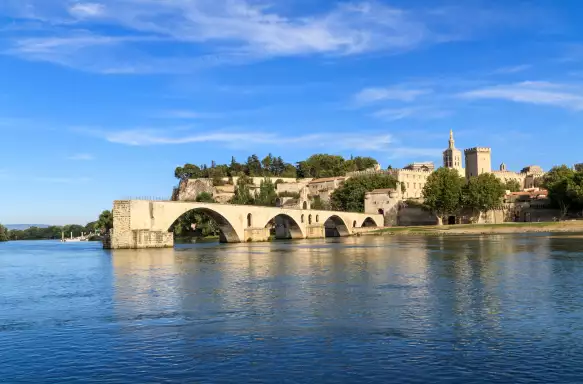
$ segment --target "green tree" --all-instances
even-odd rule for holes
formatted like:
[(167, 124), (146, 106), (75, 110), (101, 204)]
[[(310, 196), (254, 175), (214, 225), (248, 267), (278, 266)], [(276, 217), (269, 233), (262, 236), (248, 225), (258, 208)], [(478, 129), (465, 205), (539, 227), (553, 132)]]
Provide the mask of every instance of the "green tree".
[(378, 164), (377, 160), (371, 157), (362, 157), (358, 156), (345, 161), (345, 172), (363, 171), (372, 168)]
[(470, 178), (463, 189), (463, 206), (471, 209), (476, 214), (480, 215), (494, 209), (500, 208), (505, 194), (505, 185), (491, 173), (484, 173), (478, 176)]
[(184, 167), (177, 167), (175, 170), (175, 177), (181, 180), (191, 179), (192, 178), (198, 178), (203, 177), (202, 171), (201, 168), (195, 165), (191, 164), (185, 164)]
[(99, 216), (97, 221), (95, 225), (95, 229), (99, 231), (103, 234), (108, 233), (113, 227), (113, 216), (112, 212), (108, 210), (104, 210)]
[(505, 189), (510, 191), (511, 192), (518, 192), (522, 190), (522, 188), (520, 184), (517, 180), (511, 179), (512, 180), (508, 180), (504, 185)]
[(544, 177), (542, 183), (543, 187), (549, 191), (549, 198), (554, 206), (560, 209), (562, 218), (566, 215), (570, 207), (573, 203), (573, 193), (575, 178), (575, 171), (565, 165), (553, 167)]
[(207, 192), (202, 192), (200, 193), (199, 193), (196, 199), (196, 202), (211, 203), (216, 203), (216, 202), (212, 194)]
[(346, 174), (345, 165), (344, 166), (345, 159), (341, 156), (322, 154), (314, 154), (304, 161), (298, 162), (297, 169), (297, 176), (303, 178), (314, 178), (329, 177), (342, 176)]
[(251, 181), (249, 177), (242, 176), (237, 180), (237, 184), (235, 188), (234, 195), (230, 201), (231, 204), (246, 205), (254, 205), (254, 199), (251, 193), (250, 188)]
[(254, 200), (254, 205), (263, 206), (276, 206), (276, 201), (278, 197), (275, 187), (270, 178), (266, 178), (261, 181), (259, 192)]
[(438, 225), (442, 225), (445, 217), (450, 214), (458, 212), (461, 207), (462, 201), (462, 190), (465, 183), (464, 179), (460, 177), (459, 173), (455, 169), (440, 168), (429, 176), (423, 189), (424, 203), (438, 218)]
[(330, 201), (328, 201), (322, 200), (320, 196), (315, 196), (311, 205), (311, 209), (318, 210), (330, 210), (332, 209)]
[(250, 156), (249, 156), (246, 164), (248, 175), (252, 177), (263, 176), (263, 171), (261, 162), (258, 157), (258, 156), (254, 154)]
[(0, 242), (5, 242), (9, 240), (9, 232), (7, 228), (0, 224)]
[(335, 210), (355, 212), (364, 212), (364, 204), (365, 194), (375, 189), (396, 188), (397, 184), (397, 180), (393, 177), (389, 175), (379, 174), (367, 175), (352, 177), (345, 181), (343, 185), (334, 191), (331, 196), (331, 207)]

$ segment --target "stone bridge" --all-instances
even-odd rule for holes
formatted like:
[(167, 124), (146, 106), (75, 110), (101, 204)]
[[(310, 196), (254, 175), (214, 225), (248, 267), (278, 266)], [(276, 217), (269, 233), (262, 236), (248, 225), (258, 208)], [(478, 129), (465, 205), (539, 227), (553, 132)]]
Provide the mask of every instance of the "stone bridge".
[(179, 217), (189, 211), (194, 210), (204, 213), (214, 219), (220, 229), (220, 241), (231, 243), (251, 241), (268, 241), (271, 227), (275, 226), (276, 238), (302, 239), (309, 238), (320, 238), (328, 236), (348, 236), (362, 230), (361, 227), (378, 227), (383, 226), (384, 219), (382, 215), (314, 210), (288, 209), (269, 207), (208, 203), (165, 201), (131, 200), (114, 201), (113, 212), (113, 228), (108, 242), (104, 243), (104, 247), (113, 249), (130, 248), (155, 248), (172, 247), (174, 243), (173, 233), (169, 232), (172, 225)]

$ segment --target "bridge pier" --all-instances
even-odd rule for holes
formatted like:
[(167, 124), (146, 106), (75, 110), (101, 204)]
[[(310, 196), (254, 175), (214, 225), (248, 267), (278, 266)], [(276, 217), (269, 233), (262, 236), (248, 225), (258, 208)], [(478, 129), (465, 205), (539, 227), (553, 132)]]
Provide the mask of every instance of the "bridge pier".
[(326, 236), (325, 227), (326, 226), (317, 224), (315, 225), (310, 225), (306, 226), (306, 238), (310, 239), (313, 238), (325, 238)]
[(270, 236), (270, 232), (269, 228), (261, 227), (263, 228), (246, 228), (244, 231), (245, 235), (245, 239), (242, 241), (251, 242), (264, 242), (269, 240)]

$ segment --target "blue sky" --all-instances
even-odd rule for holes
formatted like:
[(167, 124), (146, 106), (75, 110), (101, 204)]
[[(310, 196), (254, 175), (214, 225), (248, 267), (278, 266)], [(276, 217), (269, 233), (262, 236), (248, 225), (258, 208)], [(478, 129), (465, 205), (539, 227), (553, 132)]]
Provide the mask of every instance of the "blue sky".
[(419, 1), (207, 0), (1, 0), (0, 9), (0, 223), (86, 223), (111, 206), (113, 200), (131, 196), (169, 196), (174, 185), (173, 169), (184, 163), (228, 162), (233, 154), (241, 162), (252, 152), (264, 157), (269, 151), (293, 163), (313, 153), (375, 156), (383, 166), (403, 166), (409, 162), (432, 160), (439, 164), (451, 128), (455, 131), (457, 147), (491, 146), (494, 166), (504, 161), (513, 171), (534, 163), (547, 169), (555, 164), (580, 162), (583, 137), (583, 30), (580, 1)]

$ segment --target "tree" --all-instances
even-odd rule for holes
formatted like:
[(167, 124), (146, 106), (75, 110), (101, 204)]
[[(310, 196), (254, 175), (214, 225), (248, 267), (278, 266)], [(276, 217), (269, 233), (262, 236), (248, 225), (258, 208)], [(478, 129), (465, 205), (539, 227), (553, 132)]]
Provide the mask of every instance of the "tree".
[(270, 152), (261, 162), (263, 170), (263, 175), (266, 176), (270, 176), (277, 175), (273, 165), (275, 160)]
[(374, 174), (372, 175), (365, 175), (352, 177), (345, 181), (343, 185), (334, 191), (331, 196), (331, 207), (335, 210), (357, 212), (364, 212), (364, 204), (365, 194), (375, 189), (396, 188), (397, 184), (397, 180), (393, 176), (382, 174)]
[(320, 196), (314, 196), (314, 197), (313, 201), (311, 205), (311, 209), (318, 210), (331, 210), (331, 203), (328, 201), (322, 200)]
[(448, 215), (459, 211), (462, 203), (462, 191), (465, 181), (460, 176), (456, 169), (440, 168), (429, 176), (423, 189), (424, 203), (438, 218), (438, 225), (442, 225), (444, 218)]
[(9, 233), (7, 228), (0, 224), (0, 242), (5, 242), (9, 240)]
[(375, 167), (378, 163), (376, 159), (369, 157), (362, 157), (358, 156), (345, 161), (345, 172), (363, 171)]
[(216, 203), (216, 202), (212, 194), (207, 192), (200, 192), (196, 198), (196, 202), (211, 203)]
[(95, 225), (95, 229), (100, 231), (103, 233), (108, 233), (113, 227), (113, 216), (112, 212), (108, 210), (104, 210), (99, 216), (99, 217)]
[(236, 184), (234, 195), (230, 201), (231, 204), (246, 205), (251, 205), (254, 203), (254, 199), (250, 191), (250, 187), (251, 182), (250, 178), (245, 176), (241, 176), (237, 181), (237, 186)]
[(575, 175), (575, 171), (565, 165), (553, 167), (544, 177), (542, 183), (543, 187), (549, 191), (549, 198), (554, 206), (560, 209), (562, 218), (566, 215), (573, 201), (573, 192)]
[(275, 187), (270, 178), (266, 178), (261, 181), (260, 187), (258, 195), (254, 198), (254, 205), (263, 206), (276, 206), (276, 201), (278, 197)]
[(195, 165), (191, 164), (185, 164), (184, 167), (177, 167), (175, 170), (175, 177), (181, 180), (184, 180), (194, 178), (199, 178), (203, 176), (201, 168)]
[(314, 178), (329, 177), (342, 176), (346, 174), (345, 165), (344, 166), (345, 159), (341, 156), (322, 154), (314, 154), (304, 161), (297, 162), (297, 173), (298, 177), (309, 178)]
[(517, 180), (511, 179), (512, 180), (508, 180), (504, 185), (505, 189), (510, 191), (511, 192), (518, 192), (522, 190), (522, 188), (520, 184)]
[(252, 177), (263, 176), (262, 164), (261, 163), (257, 155), (256, 156), (255, 154), (248, 157), (246, 165), (247, 169), (248, 175)]
[(473, 212), (478, 214), (478, 221), (480, 215), (494, 209), (500, 208), (505, 192), (505, 185), (491, 173), (484, 173), (478, 176), (470, 178), (467, 184), (463, 189), (463, 201), (462, 203), (465, 208), (470, 208)]

